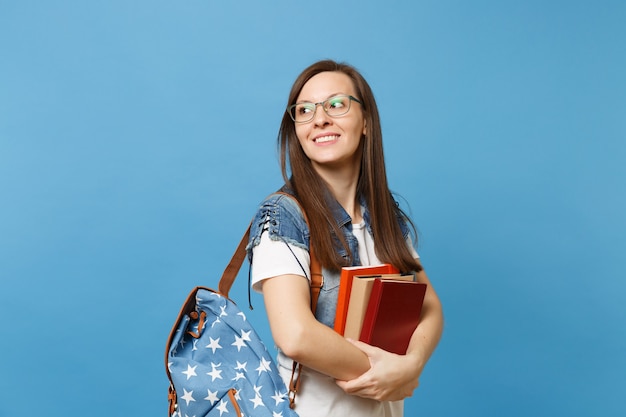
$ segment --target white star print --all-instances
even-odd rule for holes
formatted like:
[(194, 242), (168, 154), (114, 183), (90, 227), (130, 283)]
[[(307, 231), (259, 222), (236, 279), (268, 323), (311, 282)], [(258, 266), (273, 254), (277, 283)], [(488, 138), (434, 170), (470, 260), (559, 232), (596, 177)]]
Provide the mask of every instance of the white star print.
[(238, 370), (248, 371), (247, 370), (246, 368), (247, 362), (244, 362), (242, 365), (238, 360), (237, 362), (237, 366), (233, 369)]
[(257, 370), (259, 375), (263, 372), (266, 372), (270, 370), (270, 366), (271, 362), (267, 361), (265, 358), (261, 358), (261, 361), (258, 368), (255, 369)]
[(245, 320), (246, 322), (246, 317), (244, 313), (243, 312), (239, 312), (239, 313), (236, 314), (240, 316), (241, 316), (244, 322)]
[(226, 311), (227, 306), (220, 306), (221, 312), (219, 316), (219, 317), (228, 316), (227, 312)]
[(235, 342), (234, 342), (230, 345), (235, 346), (236, 346), (238, 352), (240, 351), (242, 347), (246, 347), (246, 345), (244, 339), (240, 337), (236, 336), (235, 337)]
[(254, 404), (254, 407), (252, 408), (256, 409), (258, 405), (259, 406), (264, 406), (263, 402), (259, 394), (257, 393), (254, 398), (249, 400), (250, 401)]
[(187, 380), (188, 380), (193, 376), (197, 376), (195, 370), (197, 367), (197, 365), (193, 367), (192, 367), (188, 364), (187, 370), (186, 371), (182, 371), (183, 374), (187, 375)]
[(187, 391), (187, 390), (183, 388), (184, 394), (181, 398), (186, 401), (186, 405), (188, 406), (190, 402), (195, 402), (195, 399), (192, 397), (193, 391)]
[(203, 399), (211, 402), (211, 405), (214, 405), (219, 399), (217, 396), (218, 391), (213, 392), (209, 390), (207, 390), (208, 395)]
[(273, 412), (273, 416), (271, 417), (283, 417), (282, 412), (278, 413), (277, 412)]
[(206, 346), (206, 348), (211, 348), (213, 353), (215, 353), (216, 349), (220, 349), (223, 347), (219, 345), (220, 338), (214, 339), (210, 337), (209, 338), (210, 342), (209, 345)]
[(275, 393), (271, 398), (275, 400), (275, 405), (277, 405), (285, 401), (284, 396), (284, 395), (277, 391), (275, 391)]
[(220, 412), (220, 416), (224, 413), (228, 413), (227, 406), (228, 403), (226, 401), (222, 400), (217, 408)]
[(222, 371), (216, 369), (222, 364), (217, 364), (211, 363), (212, 369), (212, 371), (206, 374), (209, 375), (212, 377), (212, 381), (215, 381), (215, 379), (222, 379), (221, 373)]
[(237, 372), (235, 377), (231, 380), (236, 381), (242, 379), (246, 379), (244, 373), (240, 372)]

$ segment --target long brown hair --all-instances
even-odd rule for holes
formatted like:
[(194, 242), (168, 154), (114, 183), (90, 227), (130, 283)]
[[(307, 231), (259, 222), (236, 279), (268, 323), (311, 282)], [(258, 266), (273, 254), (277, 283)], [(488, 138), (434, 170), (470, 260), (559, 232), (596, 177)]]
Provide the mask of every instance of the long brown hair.
[[(398, 222), (399, 218), (404, 218), (412, 225), (407, 217), (397, 205), (388, 187), (382, 143), (382, 133), (378, 111), (374, 96), (369, 85), (361, 74), (350, 65), (329, 60), (324, 60), (312, 64), (299, 75), (293, 85), (289, 95), (287, 107), (295, 103), (304, 85), (314, 76), (323, 72), (340, 72), (350, 77), (355, 88), (357, 98), (361, 101), (368, 133), (361, 140), (362, 153), (361, 168), (357, 186), (357, 195), (364, 198), (370, 213), (372, 232), (377, 256), (381, 262), (390, 263), (402, 271), (418, 271), (422, 269), (411, 255)], [(342, 259), (336, 251), (337, 241), (352, 255), (345, 239), (326, 201), (331, 196), (328, 186), (315, 170), (310, 160), (305, 154), (296, 136), (295, 124), (286, 111), (283, 117), (278, 136), (282, 174), (286, 184), (292, 191), (306, 212), (311, 228), (310, 232), (313, 249), (322, 265), (331, 270), (338, 270), (343, 266), (351, 265), (351, 259)]]

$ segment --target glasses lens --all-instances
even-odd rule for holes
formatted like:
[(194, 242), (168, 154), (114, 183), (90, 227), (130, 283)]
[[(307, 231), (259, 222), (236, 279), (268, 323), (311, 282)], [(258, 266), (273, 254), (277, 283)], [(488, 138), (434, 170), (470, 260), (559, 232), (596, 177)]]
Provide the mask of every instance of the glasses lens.
[(304, 102), (302, 103), (298, 103), (290, 107), (290, 114), (293, 120), (297, 122), (303, 122), (308, 121), (312, 119), (315, 111), (315, 104), (311, 103)]
[(333, 116), (339, 116), (343, 115), (349, 111), (350, 107), (350, 97), (341, 95), (343, 96), (338, 96), (332, 97), (324, 102), (324, 107), (328, 115)]

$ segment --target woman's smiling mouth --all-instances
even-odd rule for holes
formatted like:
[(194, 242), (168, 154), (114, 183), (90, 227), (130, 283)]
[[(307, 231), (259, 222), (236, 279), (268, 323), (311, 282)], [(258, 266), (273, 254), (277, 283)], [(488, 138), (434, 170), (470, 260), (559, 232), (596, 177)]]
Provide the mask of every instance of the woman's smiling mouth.
[(314, 138), (313, 141), (316, 143), (324, 143), (336, 140), (339, 138), (339, 135), (331, 134), (333, 135), (325, 135)]

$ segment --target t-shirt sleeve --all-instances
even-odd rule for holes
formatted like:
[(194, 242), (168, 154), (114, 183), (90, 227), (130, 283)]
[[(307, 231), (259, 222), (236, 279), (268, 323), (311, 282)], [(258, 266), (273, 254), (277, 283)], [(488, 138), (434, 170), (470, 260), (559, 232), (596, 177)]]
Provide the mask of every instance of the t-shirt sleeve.
[(260, 243), (252, 248), (251, 280), (253, 289), (258, 292), (262, 292), (262, 281), (271, 278), (282, 275), (297, 275), (310, 279), (308, 271), (310, 270), (310, 259), (309, 254), (306, 250), (281, 240), (270, 239), (267, 229), (261, 235)]

